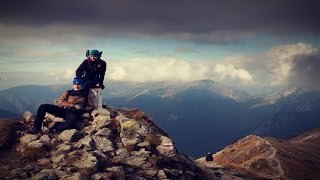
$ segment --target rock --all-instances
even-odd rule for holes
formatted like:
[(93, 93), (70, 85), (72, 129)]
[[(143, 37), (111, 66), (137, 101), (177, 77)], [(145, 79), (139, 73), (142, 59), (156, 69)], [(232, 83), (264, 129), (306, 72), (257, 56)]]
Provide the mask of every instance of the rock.
[(24, 111), (23, 118), (25, 123), (30, 124), (34, 122), (35, 118), (35, 117), (31, 112), (27, 111), (25, 113)]
[(91, 116), (95, 118), (99, 116), (103, 116), (107, 119), (110, 120), (110, 113), (107, 109), (101, 108), (102, 109), (97, 109), (93, 111), (92, 110)]
[(12, 179), (17, 178), (21, 178), (21, 176), (19, 176), (25, 172), (20, 168), (15, 168), (17, 169), (13, 169), (9, 174), (9, 177)]
[(111, 174), (112, 177), (116, 177), (116, 179), (119, 179), (124, 180), (125, 178), (125, 172), (123, 167), (121, 166), (112, 166), (114, 167), (110, 167), (106, 168), (106, 171), (110, 173), (108, 174)]
[(56, 138), (52, 138), (50, 142), (52, 144), (60, 143), (62, 141), (60, 139)]
[(38, 136), (37, 135), (27, 134), (23, 136), (20, 138), (20, 143), (26, 145), (27, 145), (33, 141), (34, 141), (38, 139)]
[(87, 112), (85, 113), (83, 113), (82, 116), (85, 120), (86, 119), (90, 120), (91, 119), (91, 115)]
[(76, 173), (75, 173), (71, 175), (65, 175), (61, 177), (61, 180), (84, 180), (87, 178), (82, 177), (82, 175), (78, 172)]
[(136, 146), (141, 147), (145, 148), (150, 147), (150, 143), (147, 141), (143, 141), (145, 142), (140, 143)]
[(96, 157), (92, 154), (88, 152), (84, 152), (81, 156), (81, 158), (73, 163), (71, 164), (78, 168), (86, 170), (86, 171), (88, 174), (92, 174), (96, 172), (98, 165), (98, 161)]
[(143, 174), (149, 179), (152, 179), (150, 178), (155, 179), (156, 179), (156, 176), (158, 172), (158, 170), (154, 169), (150, 169), (146, 170), (147, 171)]
[(164, 170), (159, 170), (157, 174), (158, 178), (161, 179), (168, 179), (168, 178), (165, 173)]
[(147, 169), (151, 167), (152, 166), (150, 162), (148, 162), (146, 157), (135, 156), (131, 156), (127, 158), (124, 161), (124, 163), (129, 164), (127, 165), (135, 166), (139, 167), (143, 169)]
[(51, 162), (49, 158), (45, 158), (41, 159), (38, 159), (37, 163), (38, 161), (38, 165), (44, 165), (45, 166), (51, 164)]
[(104, 137), (98, 136), (93, 136), (93, 141), (94, 139), (95, 143), (97, 149), (103, 151), (101, 152), (106, 152), (113, 151), (114, 149), (111, 141), (108, 139)]
[(40, 137), (41, 142), (48, 143), (50, 143), (50, 137), (48, 135), (44, 135)]
[(111, 126), (111, 122), (112, 124), (111, 120), (103, 116), (99, 116), (95, 118), (94, 119), (92, 125), (92, 130), (98, 131), (104, 128)]
[(106, 162), (110, 161), (110, 158), (107, 157), (106, 154), (98, 150), (94, 150), (96, 151), (93, 151), (94, 156), (97, 157), (98, 161), (104, 163), (102, 162), (108, 163)]
[(57, 150), (56, 152), (59, 154), (63, 153), (68, 152), (72, 149), (72, 146), (70, 145), (64, 144), (60, 144), (62, 145), (58, 145), (57, 148), (56, 146)]
[(124, 146), (130, 146), (135, 145), (141, 142), (142, 140), (138, 138), (122, 138), (121, 140)]
[(108, 180), (106, 179), (112, 179), (111, 176), (112, 178), (112, 174), (110, 173), (96, 173), (90, 177), (90, 179), (95, 180), (106, 180), (104, 179)]
[(26, 165), (23, 169), (25, 171), (29, 173), (33, 173), (38, 171), (38, 168), (36, 166), (32, 165), (28, 164), (30, 165)]
[(194, 171), (196, 167), (195, 168), (195, 163), (191, 156), (190, 156), (186, 154), (181, 154), (177, 155), (179, 156), (179, 161), (187, 165), (188, 165), (189, 169), (193, 171)]
[(32, 180), (49, 179), (50, 180), (58, 180), (63, 176), (67, 174), (65, 172), (53, 169), (44, 169), (41, 171), (33, 177), (32, 176)]
[(116, 151), (116, 155), (113, 157), (113, 161), (115, 162), (119, 162), (124, 161), (124, 159), (130, 156), (130, 155), (127, 149), (125, 148), (120, 148)]
[(96, 148), (94, 140), (89, 136), (85, 136), (84, 138), (80, 139), (76, 145), (76, 147), (80, 148), (85, 147), (89, 150), (95, 150)]
[(31, 148), (40, 149), (42, 148), (46, 145), (40, 141), (42, 140), (36, 140), (34, 141), (33, 141), (26, 146), (29, 148)]
[(134, 156), (149, 157), (151, 152), (149, 151), (147, 151), (143, 148), (142, 148), (138, 151), (132, 151), (130, 154)]
[(55, 163), (59, 163), (60, 162), (65, 158), (65, 154), (56, 154), (52, 156), (51, 161)]
[(165, 136), (161, 136), (160, 139), (161, 140), (161, 144), (155, 148), (159, 151), (160, 155), (161, 154), (167, 157), (175, 158), (176, 159), (177, 154), (175, 148), (171, 139)]
[(167, 173), (165, 174), (170, 174), (172, 176), (177, 177), (183, 174), (183, 171), (175, 169), (170, 169), (164, 168), (163, 170)]
[(71, 129), (69, 130), (65, 130), (58, 136), (60, 140), (69, 142), (73, 142), (79, 140), (83, 136), (80, 132), (75, 129)]
[(100, 130), (96, 133), (94, 134), (97, 136), (103, 136), (107, 138), (109, 138), (112, 132), (109, 128), (104, 128)]

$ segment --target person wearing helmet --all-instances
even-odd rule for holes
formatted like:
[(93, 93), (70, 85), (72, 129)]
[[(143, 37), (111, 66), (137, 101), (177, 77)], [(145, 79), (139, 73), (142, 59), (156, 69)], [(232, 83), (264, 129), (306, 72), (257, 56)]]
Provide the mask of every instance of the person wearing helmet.
[(103, 88), (104, 90), (104, 78), (106, 70), (107, 65), (105, 61), (101, 59), (102, 51), (99, 51), (95, 49), (91, 49), (93, 50), (87, 50), (86, 57), (88, 58), (84, 60), (77, 69), (76, 72), (76, 78), (81, 78), (84, 82), (83, 88), (87, 91), (89, 92), (90, 88), (94, 87), (98, 84), (102, 90)]

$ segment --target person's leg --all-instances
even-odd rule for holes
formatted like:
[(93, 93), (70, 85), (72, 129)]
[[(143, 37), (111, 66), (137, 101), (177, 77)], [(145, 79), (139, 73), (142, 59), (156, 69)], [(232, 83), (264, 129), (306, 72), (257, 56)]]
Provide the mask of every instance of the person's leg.
[(93, 80), (88, 80), (84, 82), (83, 86), (86, 91), (89, 92), (90, 88), (94, 87), (98, 82), (99, 81)]
[(47, 112), (56, 116), (63, 117), (65, 112), (64, 108), (59, 107), (54, 105), (48, 104), (43, 104), (39, 106), (35, 119), (34, 124), (34, 128), (40, 130), (41, 130), (42, 123), (45, 115)]
[(54, 129), (58, 131), (62, 131), (66, 129), (69, 129), (74, 123), (75, 122), (79, 120), (81, 119), (79, 118), (81, 118), (79, 114), (71, 111), (66, 111), (64, 118), (64, 122), (60, 122), (56, 123), (52, 129)]

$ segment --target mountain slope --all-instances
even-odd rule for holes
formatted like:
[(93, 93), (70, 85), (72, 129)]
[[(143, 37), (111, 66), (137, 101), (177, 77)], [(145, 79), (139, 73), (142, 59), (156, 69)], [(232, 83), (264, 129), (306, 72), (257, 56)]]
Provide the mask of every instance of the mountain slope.
[(320, 174), (319, 170), (320, 168), (320, 129), (316, 129), (310, 132), (307, 132), (299, 136), (289, 140), (280, 140), (272, 138), (262, 138), (258, 136), (248, 136), (228, 146), (214, 155), (214, 162), (205, 162), (203, 157), (197, 160), (200, 163), (205, 166), (221, 166), (239, 170), (261, 178), (280, 179), (316, 179)]
[[(61, 95), (64, 90), (66, 90), (66, 85), (43, 86), (29, 85), (27, 86), (21, 86), (8, 89), (0, 91), (0, 109), (6, 110), (11, 112), (15, 112), (19, 114), (21, 114), (26, 111), (30, 111), (35, 112), (40, 104), (44, 103), (48, 103), (53, 104), (57, 98)], [(71, 88), (73, 87), (68, 87)]]
[[(160, 88), (153, 86), (153, 88), (146, 90), (132, 97), (123, 99), (109, 99), (108, 103), (114, 107), (119, 107), (138, 108), (143, 110), (149, 115), (177, 141), (177, 146), (195, 158), (208, 150), (207, 137), (225, 137), (223, 138), (216, 138), (215, 145), (217, 150), (241, 137), (258, 125), (260, 121), (256, 116), (261, 115), (249, 110), (250, 102), (246, 102), (251, 96), (239, 91), (233, 90), (220, 84), (207, 80), (178, 84), (168, 84)], [(197, 142), (197, 146), (190, 144), (190, 140)]]
[(252, 133), (263, 136), (269, 136), (281, 138), (285, 138), (292, 137), (315, 128), (320, 127), (320, 91), (308, 91), (304, 89), (288, 88), (289, 89), (284, 89), (277, 93), (276, 94), (270, 104), (263, 107), (258, 107), (264, 111), (269, 111), (271, 116), (261, 123)]

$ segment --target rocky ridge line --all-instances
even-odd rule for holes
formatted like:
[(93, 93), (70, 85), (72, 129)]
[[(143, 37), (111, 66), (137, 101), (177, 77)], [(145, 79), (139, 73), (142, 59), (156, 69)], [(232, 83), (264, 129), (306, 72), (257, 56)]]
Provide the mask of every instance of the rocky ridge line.
[[(23, 131), (20, 134), (19, 141), (14, 150), (20, 155), (19, 159), (29, 164), (23, 167), (17, 167), (13, 169), (8, 165), (1, 165), (0, 170), (8, 172), (3, 178), (6, 179), (22, 178), (33, 179), (138, 179), (198, 179), (209, 178), (203, 170), (196, 165), (192, 158), (187, 155), (178, 152), (173, 142), (163, 130), (159, 128), (140, 111), (115, 111), (104, 109), (92, 111), (91, 115), (86, 114), (83, 122), (77, 124), (75, 129), (71, 129), (61, 132), (57, 132), (45, 134), (28, 134)], [(25, 113), (24, 117), (30, 120), (33, 116), (29, 113)], [(42, 130), (46, 133), (46, 128)]]

